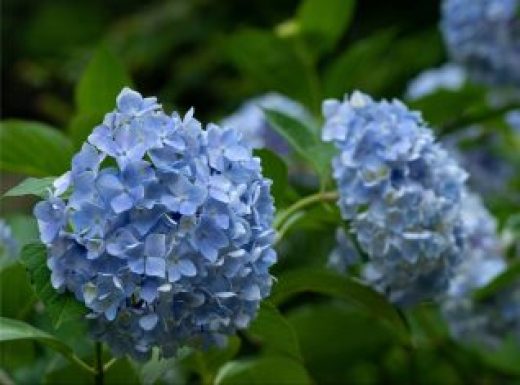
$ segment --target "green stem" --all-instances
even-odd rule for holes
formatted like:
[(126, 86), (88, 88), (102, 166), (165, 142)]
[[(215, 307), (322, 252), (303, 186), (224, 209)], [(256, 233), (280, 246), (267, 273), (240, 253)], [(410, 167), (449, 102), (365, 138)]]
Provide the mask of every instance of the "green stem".
[(104, 372), (108, 371), (111, 366), (117, 362), (117, 358), (113, 357), (115, 358), (110, 359), (107, 363), (104, 364), (103, 368)]
[(282, 226), (293, 214), (302, 209), (308, 206), (321, 202), (329, 202), (337, 200), (339, 196), (337, 191), (329, 191), (327, 192), (322, 192), (310, 195), (296, 202), (285, 210), (280, 213), (275, 219), (274, 224), (274, 229), (280, 230)]
[(67, 356), (65, 357), (67, 358), (72, 362), (91, 374), (94, 375), (96, 374), (96, 370), (92, 367), (86, 363), (74, 354), (73, 355)]
[(100, 342), (96, 342), (95, 345), (95, 362), (96, 370), (94, 378), (95, 376), (95, 385), (103, 385), (104, 383), (104, 367), (102, 357), (102, 343)]

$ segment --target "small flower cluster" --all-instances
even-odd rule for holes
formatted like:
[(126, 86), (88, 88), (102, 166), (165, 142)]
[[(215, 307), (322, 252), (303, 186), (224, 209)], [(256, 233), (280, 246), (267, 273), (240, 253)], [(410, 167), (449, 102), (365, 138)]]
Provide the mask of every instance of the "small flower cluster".
[(421, 73), (408, 84), (406, 94), (409, 99), (414, 100), (419, 99), (440, 90), (445, 90), (456, 91), (462, 88), (466, 81), (467, 75), (465, 70), (461, 67), (452, 63), (447, 63), (440, 67), (426, 70)]
[(498, 85), (520, 85), (520, 18), (518, 14), (520, 6), (520, 0), (444, 0), (442, 7), (442, 16), (441, 27), (447, 47), (454, 61), (464, 66), (468, 71), (470, 76), (480, 82)]
[(264, 114), (263, 109), (269, 109), (281, 112), (298, 120), (304, 123), (312, 120), (310, 113), (300, 104), (278, 93), (270, 93), (251, 99), (243, 104), (237, 111), (222, 120), (221, 125), (225, 127), (232, 127), (240, 129), (246, 141), (254, 148), (266, 148), (271, 150), (280, 155), (287, 155), (291, 152), (286, 140), (274, 130), (267, 121)]
[(4, 220), (0, 219), (0, 260), (7, 260), (15, 258), (17, 255), (19, 250), (19, 246), (17, 240), (13, 236), (11, 228)]
[(472, 194), (468, 194), (464, 197), (462, 214), (464, 231), (466, 239), (465, 257), (463, 262), (458, 268), (442, 306), (443, 315), (447, 320), (454, 338), (467, 343), (479, 343), (491, 348), (497, 347), (510, 332), (516, 333), (516, 337), (520, 342), (520, 281), (513, 284), (495, 293), (491, 297), (481, 301), (476, 301), (472, 297), (475, 290), (486, 285), (506, 268), (506, 264), (503, 258), (500, 244), (496, 231), (496, 224), (493, 218), (487, 211), (478, 197)]
[(435, 296), (447, 286), (455, 267), (460, 262), (463, 240), (460, 217), (461, 198), (466, 174), (434, 140), (431, 132), (424, 124), (418, 113), (410, 111), (400, 101), (386, 102), (374, 102), (369, 96), (356, 92), (343, 101), (329, 100), (323, 103), (323, 112), (326, 119), (323, 132), (323, 141), (333, 141), (340, 152), (333, 160), (333, 175), (338, 185), (340, 196), (338, 203), (344, 219), (351, 221), (351, 227), (362, 250), (369, 258), (364, 274), (366, 280), (396, 303), (406, 305)]
[(269, 181), (262, 177), (259, 158), (255, 158), (237, 131), (209, 124), (205, 131), (190, 110), (182, 120), (177, 114), (166, 115), (155, 98), (145, 98), (130, 89), (124, 89), (117, 98), (117, 110), (106, 115), (102, 124), (96, 127), (78, 154), (73, 158), (71, 171), (56, 180), (50, 196), (35, 206), (42, 241), (48, 245), (48, 260), (53, 287), (62, 292), (68, 290), (89, 308), (93, 337), (109, 344), (115, 355), (128, 354), (137, 359), (148, 359), (154, 346), (159, 347), (163, 356), (172, 356), (181, 345), (222, 344), (236, 329), (246, 327), (255, 315), (260, 301), (269, 294), (272, 282), (268, 269), (277, 259), (272, 246), (274, 235), (272, 224), (274, 210)]

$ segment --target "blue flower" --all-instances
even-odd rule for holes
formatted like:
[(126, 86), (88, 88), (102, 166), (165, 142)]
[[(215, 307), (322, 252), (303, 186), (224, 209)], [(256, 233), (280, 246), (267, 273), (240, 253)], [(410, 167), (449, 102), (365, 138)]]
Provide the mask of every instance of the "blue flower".
[(444, 0), (442, 7), (442, 14), (441, 27), (448, 50), (453, 60), (466, 68), (470, 76), (478, 81), (490, 84), (503, 85), (520, 85), (520, 19), (517, 12), (520, 7), (520, 0)]
[(0, 261), (7, 261), (14, 258), (18, 255), (19, 249), (19, 245), (17, 240), (13, 236), (11, 228), (3, 219), (0, 219)]
[(36, 205), (34, 212), (39, 224), (41, 239), (48, 247), (48, 263), (53, 287), (61, 292), (68, 290), (87, 307), (93, 337), (108, 344), (116, 355), (128, 354), (137, 359), (148, 359), (153, 347), (158, 347), (163, 356), (172, 356), (182, 345), (203, 346), (225, 343), (225, 337), (246, 326), (255, 317), (260, 301), (269, 294), (272, 282), (269, 269), (277, 260), (272, 246), (274, 238), (272, 226), (274, 209), (269, 180), (262, 177), (260, 160), (252, 156), (251, 149), (238, 130), (209, 125), (205, 131), (190, 110), (183, 119), (177, 113), (167, 116), (155, 98), (144, 98), (135, 91), (124, 89), (117, 98), (117, 108), (105, 116), (102, 124), (96, 127), (72, 162), (72, 169), (56, 181), (48, 198)]
[(282, 95), (275, 93), (269, 93), (264, 95), (251, 99), (243, 104), (237, 111), (222, 120), (221, 124), (226, 127), (233, 127), (239, 129), (247, 141), (255, 148), (267, 148), (281, 155), (289, 155), (290, 149), (285, 140), (269, 125), (264, 115), (263, 108), (279, 111), (305, 123), (313, 120), (310, 113), (300, 104)]
[(448, 322), (452, 335), (457, 339), (466, 343), (475, 343), (490, 348), (497, 348), (511, 333), (520, 343), (520, 309), (518, 300), (520, 296), (520, 281), (513, 282), (483, 301), (477, 301), (472, 297), (475, 290), (484, 286), (506, 269), (506, 264), (496, 230), (496, 222), (476, 195), (467, 192), (463, 200), (462, 218), (466, 244), (463, 261), (457, 270), (442, 304), (442, 314)]
[(464, 68), (452, 63), (447, 63), (437, 68), (429, 69), (422, 72), (408, 84), (406, 94), (408, 98), (412, 100), (419, 99), (440, 90), (445, 90), (456, 91), (462, 88), (466, 81), (467, 76)]
[(351, 228), (361, 249), (369, 259), (363, 274), (365, 279), (378, 290), (386, 294), (392, 301), (402, 305), (413, 304), (423, 299), (435, 297), (445, 289), (456, 265), (460, 262), (463, 242), (459, 215), (463, 188), (466, 175), (435, 141), (430, 130), (425, 126), (418, 113), (410, 111), (399, 101), (374, 102), (369, 96), (356, 92), (343, 101), (327, 100), (323, 105), (325, 120), (322, 139), (336, 143), (339, 153), (333, 160), (333, 174), (338, 186), (340, 197), (338, 202), (343, 218), (350, 221)]

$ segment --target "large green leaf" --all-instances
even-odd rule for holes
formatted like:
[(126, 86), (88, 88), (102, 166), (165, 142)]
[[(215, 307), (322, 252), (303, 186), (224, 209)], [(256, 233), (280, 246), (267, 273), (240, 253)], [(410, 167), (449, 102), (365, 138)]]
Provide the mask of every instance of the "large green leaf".
[(16, 186), (7, 191), (2, 197), (15, 197), (27, 195), (33, 195), (38, 196), (44, 198), (48, 196), (48, 190), (52, 185), (56, 178), (54, 177), (37, 178), (29, 177)]
[(86, 309), (69, 293), (59, 293), (51, 286), (50, 272), (47, 266), (47, 250), (44, 244), (38, 243), (29, 243), (22, 249), (21, 260), (26, 266), (29, 272), (35, 293), (43, 303), (53, 323), (54, 327), (59, 327), (62, 323), (80, 318), (86, 313)]
[(312, 382), (305, 369), (300, 363), (290, 358), (282, 356), (263, 356), (258, 358), (252, 359), (227, 362), (219, 371), (215, 380), (215, 385), (230, 385), (234, 384), (239, 385), (266, 385), (270, 384), (275, 385), (300, 385), (311, 384)]
[(436, 92), (409, 103), (411, 108), (421, 111), (421, 113), (426, 121), (433, 126), (443, 126), (451, 123), (471, 111), (483, 109), (487, 109), (487, 97), (485, 89), (473, 85), (469, 85), (459, 90), (454, 91), (450, 90), (440, 90)]
[(4, 171), (9, 171), (39, 177), (53, 175), (59, 175), (66, 171), (69, 167), (72, 154), (72, 145), (69, 139), (59, 131), (45, 124), (31, 121), (13, 120), (7, 120), (0, 123), (0, 147), (2, 150), (0, 153), (0, 168)]
[(247, 79), (256, 83), (257, 87), (261, 89), (278, 91), (291, 97), (316, 110), (318, 106), (320, 97), (318, 88), (319, 88), (317, 76), (313, 67), (301, 50), (290, 41), (284, 40), (267, 31), (247, 29), (234, 33), (227, 41), (226, 50), (231, 60)]
[(26, 271), (21, 264), (15, 262), (15, 263), (4, 268), (0, 273), (0, 312), (1, 316), (12, 318), (21, 319), (25, 318), (30, 313), (35, 302), (35, 297), (32, 289), (29, 283), (29, 278)]
[(248, 330), (255, 338), (260, 338), (264, 352), (271, 353), (275, 353), (288, 356), (300, 361), (302, 360), (301, 352), (296, 334), (292, 327), (280, 313), (277, 308), (267, 301), (264, 301), (261, 306), (257, 317), (250, 326)]
[(0, 342), (20, 340), (35, 340), (44, 344), (61, 353), (66, 357), (72, 357), (74, 354), (71, 348), (53, 336), (24, 322), (7, 318), (0, 317)]
[(77, 111), (83, 113), (91, 112), (96, 113), (100, 111), (108, 112), (114, 109), (115, 105), (116, 97), (123, 87), (127, 86), (131, 86), (131, 81), (123, 65), (116, 56), (111, 53), (105, 46), (100, 46), (95, 52), (87, 66), (78, 84), (75, 92)]
[[(366, 362), (380, 363), (380, 358), (388, 347), (397, 342), (393, 333), (389, 333), (387, 328), (372, 317), (359, 309), (343, 302), (333, 301), (320, 302), (295, 308), (287, 314), (287, 319), (297, 334), (307, 369), (317, 384), (335, 384), (366, 383), (353, 373), (356, 367)], [(365, 381), (373, 384), (380, 383), (377, 381)]]
[(407, 341), (409, 337), (407, 327), (395, 307), (388, 302), (386, 298), (369, 287), (345, 275), (341, 275), (329, 270), (313, 268), (304, 268), (302, 269), (290, 271), (278, 277), (278, 282), (275, 286), (271, 297), (271, 301), (276, 304), (280, 304), (297, 294), (305, 292), (310, 292), (322, 294), (346, 300), (368, 310), (371, 314), (385, 322), (396, 330), (403, 339), (403, 341)]
[(355, 6), (355, 0), (304, 0), (298, 10), (297, 18), (301, 32), (309, 39), (309, 43), (310, 48), (318, 52), (327, 51), (333, 48), (347, 28), (352, 17)]
[(277, 207), (282, 207), (284, 199), (288, 186), (288, 168), (284, 161), (272, 151), (265, 149), (255, 150), (255, 155), (261, 158), (262, 170), (264, 176), (272, 180), (271, 193), (273, 196)]
[(297, 119), (276, 110), (265, 109), (264, 111), (267, 119), (271, 126), (286, 139), (289, 144), (295, 149), (297, 153), (309, 162), (321, 177), (325, 181), (330, 172), (330, 162), (335, 153), (334, 146), (328, 143), (324, 143), (315, 135), (311, 129)]

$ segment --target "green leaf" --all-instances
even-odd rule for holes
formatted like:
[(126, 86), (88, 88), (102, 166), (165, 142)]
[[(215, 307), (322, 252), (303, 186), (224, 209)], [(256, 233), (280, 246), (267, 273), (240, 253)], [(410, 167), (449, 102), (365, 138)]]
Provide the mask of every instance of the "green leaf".
[(298, 10), (297, 17), (301, 31), (309, 40), (311, 48), (320, 52), (324, 51), (328, 51), (334, 47), (341, 37), (347, 28), (352, 18), (355, 5), (355, 0), (304, 0)]
[(396, 330), (403, 339), (403, 341), (408, 341), (409, 337), (408, 329), (394, 306), (387, 301), (386, 298), (369, 287), (345, 275), (341, 275), (329, 270), (313, 268), (305, 268), (297, 270), (293, 270), (278, 277), (278, 282), (274, 287), (270, 298), (273, 303), (277, 305), (282, 303), (293, 296), (305, 292), (310, 292), (322, 294), (342, 299), (352, 303), (367, 310), (373, 315), (385, 322)]
[(226, 50), (231, 60), (247, 79), (253, 81), (258, 88), (277, 91), (297, 100), (314, 110), (318, 107), (320, 100), (318, 79), (312, 64), (307, 59), (304, 53), (289, 41), (279, 38), (270, 32), (249, 29), (234, 33), (226, 42)]
[(520, 262), (516, 262), (511, 264), (507, 269), (496, 277), (490, 282), (485, 286), (476, 290), (473, 295), (475, 299), (480, 301), (485, 300), (499, 291), (509, 286), (520, 279)]
[(73, 352), (71, 348), (53, 336), (24, 322), (7, 318), (0, 317), (0, 342), (26, 340), (35, 340), (44, 344), (59, 352), (69, 358), (73, 356)]
[[(287, 319), (297, 334), (307, 369), (316, 384), (366, 384), (354, 375), (353, 371), (359, 362), (378, 362), (377, 357), (390, 346), (397, 342), (393, 333), (389, 333), (387, 328), (368, 314), (345, 303), (332, 300), (314, 303), (295, 308), (288, 313)], [(365, 382), (367, 384), (373, 384), (382, 383), (382, 381)]]
[(124, 86), (131, 86), (131, 81), (123, 65), (118, 58), (102, 45), (95, 52), (92, 58), (88, 64), (75, 90), (76, 105), (79, 113), (97, 113), (102, 112), (107, 113), (114, 109), (116, 102), (116, 97)]
[(77, 301), (71, 293), (59, 293), (51, 286), (50, 272), (47, 266), (47, 250), (44, 244), (38, 243), (28, 243), (22, 250), (21, 259), (27, 268), (31, 277), (33, 288), (36, 294), (43, 303), (52, 321), (55, 328), (59, 327), (62, 323), (80, 318), (86, 313), (86, 309)]
[(52, 177), (38, 178), (29, 177), (16, 186), (12, 188), (2, 195), (5, 197), (15, 197), (29, 195), (34, 195), (43, 198), (47, 197), (48, 190), (52, 185), (56, 177)]
[(445, 90), (439, 90), (433, 94), (427, 95), (417, 100), (408, 103), (412, 109), (419, 110), (426, 122), (432, 126), (443, 126), (472, 111), (486, 108), (487, 102), (487, 93), (484, 88), (472, 85), (468, 85), (457, 91)]
[(296, 119), (279, 111), (268, 109), (263, 109), (269, 124), (281, 135), (282, 135), (298, 154), (309, 162), (324, 181), (330, 173), (330, 163), (332, 158), (336, 152), (332, 144), (322, 142), (313, 132), (312, 129)]
[(347, 92), (351, 92), (355, 89), (359, 89), (369, 93), (373, 93), (382, 89), (391, 75), (391, 71), (385, 63), (383, 59), (388, 50), (391, 43), (394, 39), (395, 35), (395, 31), (383, 31), (361, 40), (354, 43), (342, 54), (327, 67), (324, 74), (325, 91), (326, 97), (341, 97)]
[[(331, 97), (342, 97), (346, 92), (350, 93), (354, 90), (359, 89), (376, 97), (388, 95), (394, 95), (400, 93), (404, 84), (419, 71), (438, 64), (443, 57), (444, 52), (442, 42), (437, 29), (423, 31), (398, 39), (394, 30), (380, 31), (365, 39), (356, 42), (326, 69), (324, 77), (326, 96)], [(423, 47), (428, 47), (427, 51)], [(421, 55), (416, 54), (421, 51)]]
[(0, 147), (2, 150), (0, 153), (0, 169), (7, 171), (40, 177), (54, 175), (60, 175), (69, 168), (72, 155), (72, 145), (69, 139), (59, 131), (54, 128), (42, 123), (18, 120), (7, 120), (0, 123)]
[(248, 332), (262, 341), (263, 352), (274, 353), (287, 356), (302, 362), (302, 357), (297, 337), (294, 330), (274, 305), (265, 300), (261, 305), (257, 318), (252, 323), (248, 329)]
[(215, 380), (215, 385), (242, 385), (246, 384), (251, 385), (265, 385), (269, 384), (276, 385), (297, 385), (311, 384), (312, 382), (305, 369), (301, 364), (296, 361), (286, 357), (280, 356), (266, 356), (259, 358), (229, 362), (220, 369)]
[(26, 271), (21, 264), (15, 262), (15, 263), (3, 269), (0, 273), (0, 293), (1, 315), (7, 317), (19, 319), (25, 319), (29, 313), (30, 314), (35, 302), (35, 297), (32, 289), (29, 283), (29, 278)]
[(281, 207), (283, 205), (284, 199), (288, 186), (288, 168), (284, 161), (272, 151), (265, 149), (259, 149), (254, 152), (255, 156), (260, 157), (262, 167), (263, 175), (272, 180), (271, 193), (273, 196), (277, 207)]
[(114, 104), (110, 110), (95, 112), (81, 112), (75, 115), (70, 122), (68, 129), (69, 135), (72, 139), (74, 144), (75, 149), (80, 149), (83, 143), (87, 140), (88, 136), (92, 133), (93, 129), (102, 122), (105, 114), (114, 108), (115, 102), (115, 98), (112, 103)]
[(196, 350), (192, 350), (183, 357), (181, 363), (183, 368), (199, 374), (202, 379), (202, 383), (214, 383), (214, 379), (219, 368), (238, 354), (241, 344), (241, 340), (236, 336), (232, 336), (227, 340), (227, 345), (223, 348), (214, 347), (204, 351)]

